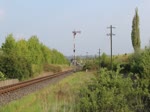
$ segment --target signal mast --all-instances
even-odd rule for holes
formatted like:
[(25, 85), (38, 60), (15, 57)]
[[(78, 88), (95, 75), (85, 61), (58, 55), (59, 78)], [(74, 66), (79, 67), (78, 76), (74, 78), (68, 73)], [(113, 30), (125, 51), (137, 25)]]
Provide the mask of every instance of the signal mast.
[(73, 60), (73, 65), (76, 66), (76, 59), (75, 50), (76, 52), (75, 45), (75, 37), (78, 32), (80, 35), (81, 31), (74, 31), (76, 30), (72, 31), (73, 35), (73, 51), (74, 55)]

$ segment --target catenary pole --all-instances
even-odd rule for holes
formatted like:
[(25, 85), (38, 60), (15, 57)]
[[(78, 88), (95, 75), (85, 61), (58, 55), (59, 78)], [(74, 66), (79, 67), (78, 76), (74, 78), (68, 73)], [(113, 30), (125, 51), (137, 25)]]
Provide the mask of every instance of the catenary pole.
[(111, 56), (111, 71), (113, 69), (112, 60), (113, 62), (112, 57), (112, 36), (116, 35), (114, 33), (113, 35), (112, 29), (116, 28), (114, 27), (111, 25), (109, 25), (111, 26), (106, 28), (110, 29), (110, 33), (106, 35), (110, 36), (110, 44)]

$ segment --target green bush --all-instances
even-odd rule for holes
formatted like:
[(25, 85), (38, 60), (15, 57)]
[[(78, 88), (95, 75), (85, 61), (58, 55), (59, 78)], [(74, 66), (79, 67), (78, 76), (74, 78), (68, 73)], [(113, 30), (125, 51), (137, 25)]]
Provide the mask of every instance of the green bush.
[(141, 67), (143, 71), (142, 71), (144, 79), (145, 78), (150, 78), (150, 48), (148, 49), (149, 48), (145, 49), (145, 51), (141, 54), (140, 63), (140, 67)]
[(34, 77), (40, 74), (43, 70), (43, 66), (41, 65), (35, 64), (33, 64), (31, 65), (32, 69), (32, 76), (30, 77)]
[[(148, 91), (148, 85), (149, 84), (148, 80), (138, 80), (138, 76), (136, 80), (133, 80), (129, 77), (124, 78), (122, 73), (121, 75), (120, 72), (121, 68), (118, 68), (116, 72), (112, 71), (108, 71), (107, 69), (101, 69), (99, 73), (95, 74), (96, 77), (89, 83), (88, 83), (87, 87), (82, 89), (80, 92), (79, 97), (80, 95), (79, 106), (80, 112), (149, 112), (150, 110), (149, 105), (148, 107), (150, 100), (149, 102), (150, 95)], [(145, 88), (141, 87), (145, 82), (147, 85)], [(131, 74), (128, 76), (132, 76), (132, 74)]]
[(0, 71), (0, 81), (5, 80), (6, 79), (4, 74)]
[(133, 79), (137, 82), (133, 83), (135, 84), (133, 85), (137, 87), (135, 88), (137, 92), (135, 93), (137, 94), (133, 96), (139, 97), (137, 99), (139, 100), (138, 103), (142, 103), (143, 105), (139, 107), (143, 108), (140, 110), (144, 110), (144, 112), (149, 112), (150, 110), (149, 103), (150, 105), (150, 48), (145, 48), (144, 50), (133, 54), (130, 59), (131, 68), (131, 72), (132, 71), (134, 75), (133, 74)]
[(104, 53), (103, 53), (100, 59), (101, 59), (101, 67), (105, 68), (103, 67), (105, 67), (109, 69), (111, 68), (110, 64), (111, 66), (110, 61), (110, 57), (109, 57)]
[(130, 59), (131, 69), (132, 72), (140, 75), (138, 76), (141, 78), (150, 78), (150, 48), (146, 48), (145, 50), (137, 53), (134, 53)]
[(6, 77), (11, 78), (18, 78), (19, 80), (23, 80), (29, 78), (31, 76), (32, 72), (30, 61), (29, 63), (25, 58), (17, 56), (11, 56), (13, 55), (9, 56), (11, 55), (7, 56), (1, 56), (0, 59), (0, 71), (4, 73), (6, 76)]
[(81, 112), (112, 112), (110, 111), (116, 112), (125, 111), (129, 111), (128, 104), (127, 106), (127, 101), (125, 98), (132, 89), (131, 90), (132, 85), (132, 81), (128, 78), (124, 79), (122, 79), (122, 76), (116, 73), (111, 73), (113, 72), (108, 71), (105, 69), (101, 69), (100, 74), (96, 74), (96, 78), (89, 84), (88, 83), (88, 87), (81, 90), (80, 97), (81, 97), (80, 102), (80, 106)]
[(142, 72), (142, 68), (140, 66), (140, 62), (141, 54), (138, 52), (137, 52), (133, 54), (130, 58), (131, 72), (138, 74), (140, 74)]
[(85, 69), (92, 70), (97, 70), (98, 69), (98, 65), (92, 61), (89, 61), (88, 63), (87, 61), (83, 67), (83, 70), (87, 70)]

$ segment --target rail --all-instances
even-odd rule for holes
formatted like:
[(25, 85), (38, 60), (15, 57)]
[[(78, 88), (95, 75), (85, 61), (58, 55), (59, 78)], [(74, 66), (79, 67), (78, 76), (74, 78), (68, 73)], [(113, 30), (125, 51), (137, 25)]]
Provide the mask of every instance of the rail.
[(73, 70), (67, 70), (69, 71), (65, 71), (53, 74), (54, 75), (50, 75), (38, 78), (29, 80), (27, 81), (20, 82), (18, 83), (6, 86), (0, 87), (0, 95), (3, 94), (16, 90), (20, 88), (22, 88), (33, 84), (41, 82), (45, 80), (51, 79), (57, 77), (61, 75), (65, 75), (64, 74), (73, 72)]

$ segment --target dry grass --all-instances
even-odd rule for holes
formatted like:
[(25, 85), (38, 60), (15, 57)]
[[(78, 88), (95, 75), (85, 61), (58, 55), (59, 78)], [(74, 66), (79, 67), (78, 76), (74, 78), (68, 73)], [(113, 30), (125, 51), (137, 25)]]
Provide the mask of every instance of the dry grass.
[(79, 89), (85, 85), (85, 82), (90, 80), (93, 75), (90, 75), (93, 73), (78, 72), (80, 73), (76, 73), (62, 80), (58, 83), (54, 85), (50, 85), (50, 86), (40, 91), (29, 95), (22, 98), (22, 99), (15, 101), (12, 102), (5, 106), (0, 108), (0, 112), (74, 112), (78, 111), (74, 109), (76, 109), (76, 104), (77, 104), (76, 100), (78, 97)]

